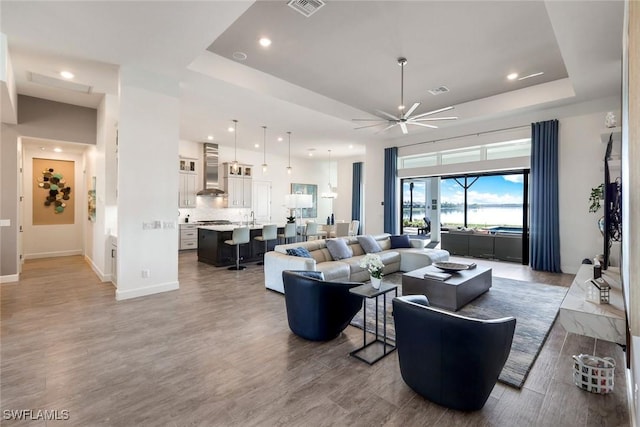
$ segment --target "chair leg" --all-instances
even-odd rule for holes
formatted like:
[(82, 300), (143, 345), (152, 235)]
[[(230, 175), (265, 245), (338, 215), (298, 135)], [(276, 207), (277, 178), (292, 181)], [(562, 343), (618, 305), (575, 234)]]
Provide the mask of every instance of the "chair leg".
[(232, 266), (227, 269), (231, 270), (244, 270), (246, 267), (239, 264), (240, 263), (239, 244), (236, 244), (236, 262), (235, 266)]
[(255, 265), (264, 265), (264, 258), (268, 249), (268, 241), (266, 240), (264, 241), (265, 245), (263, 256), (263, 257), (262, 261), (259, 262)]

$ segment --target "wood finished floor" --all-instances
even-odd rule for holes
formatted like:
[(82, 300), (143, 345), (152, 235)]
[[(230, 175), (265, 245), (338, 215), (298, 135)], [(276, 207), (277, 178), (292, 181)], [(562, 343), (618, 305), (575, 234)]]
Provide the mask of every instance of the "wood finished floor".
[[(1, 425), (150, 426), (280, 426), (451, 426), (629, 426), (623, 369), (616, 369), (615, 392), (604, 397), (579, 390), (571, 380), (571, 355), (585, 353), (614, 356), (619, 366), (623, 366), (623, 352), (614, 344), (568, 333), (556, 322), (526, 382), (521, 391), (498, 383), (483, 410), (467, 414), (443, 408), (418, 396), (402, 382), (395, 353), (371, 367), (347, 355), (361, 344), (362, 331), (349, 326), (341, 336), (328, 343), (307, 342), (293, 335), (288, 328), (283, 296), (264, 289), (262, 267), (250, 265), (248, 269), (237, 273), (197, 262), (194, 251), (180, 253), (180, 290), (116, 303), (112, 285), (99, 282), (81, 256), (27, 261), (20, 283), (1, 285), (1, 409), (67, 409), (70, 414), (70, 421), (0, 421)], [(521, 265), (489, 262), (497, 276), (569, 286), (573, 276), (536, 273)]]

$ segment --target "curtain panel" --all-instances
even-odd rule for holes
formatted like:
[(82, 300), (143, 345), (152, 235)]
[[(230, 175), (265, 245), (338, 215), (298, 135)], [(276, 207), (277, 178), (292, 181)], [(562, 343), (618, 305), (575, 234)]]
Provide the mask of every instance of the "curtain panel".
[[(351, 219), (360, 221), (362, 224), (362, 184), (363, 162), (354, 162), (352, 170), (352, 210)], [(356, 234), (359, 234), (359, 230), (356, 230)]]
[(530, 265), (533, 270), (555, 272), (561, 272), (560, 255), (559, 228), (558, 174), (558, 119), (531, 124), (531, 167), (530, 228)]
[(384, 169), (384, 233), (397, 234), (398, 232), (398, 209), (396, 205), (397, 195), (397, 173), (398, 169), (397, 165), (398, 151), (397, 147), (385, 148)]

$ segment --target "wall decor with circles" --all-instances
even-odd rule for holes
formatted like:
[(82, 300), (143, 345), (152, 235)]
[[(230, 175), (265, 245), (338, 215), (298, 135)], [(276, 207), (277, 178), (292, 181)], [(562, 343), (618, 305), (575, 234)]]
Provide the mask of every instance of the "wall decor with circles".
[(71, 184), (73, 183), (74, 175), (74, 161), (69, 161), (33, 158), (34, 183), (33, 204), (33, 225), (74, 224), (74, 207)]

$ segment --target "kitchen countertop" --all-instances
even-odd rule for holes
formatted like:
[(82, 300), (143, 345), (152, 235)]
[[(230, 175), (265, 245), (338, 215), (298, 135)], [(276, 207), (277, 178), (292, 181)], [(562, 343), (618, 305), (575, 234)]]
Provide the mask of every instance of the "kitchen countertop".
[[(241, 225), (235, 224), (230, 224), (228, 225), (198, 225), (198, 228), (215, 231), (222, 232), (228, 231), (232, 231), (236, 228), (242, 227)], [(254, 225), (249, 225), (250, 230), (255, 230), (259, 229), (261, 230), (264, 226), (269, 224), (258, 224)], [(280, 228), (284, 228), (285, 224), (275, 224)]]

